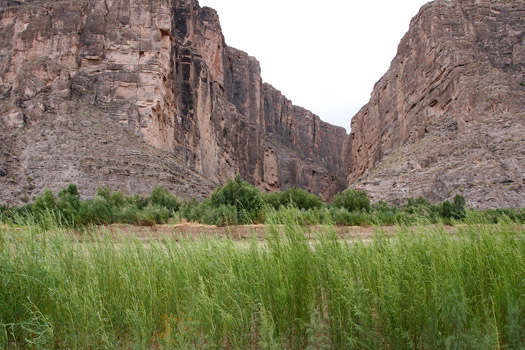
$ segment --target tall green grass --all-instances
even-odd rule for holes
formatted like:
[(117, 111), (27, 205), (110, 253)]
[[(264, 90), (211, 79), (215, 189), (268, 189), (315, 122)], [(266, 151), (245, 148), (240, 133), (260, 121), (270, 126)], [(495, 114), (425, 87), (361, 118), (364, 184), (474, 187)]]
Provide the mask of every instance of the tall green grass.
[(160, 348), (171, 349), (521, 349), (525, 346), (525, 233), (523, 227), (511, 224), (465, 226), (452, 236), (439, 227), (400, 227), (397, 236), (388, 237), (378, 231), (372, 242), (351, 242), (341, 238), (329, 227), (314, 240), (309, 240), (304, 229), (291, 214), (283, 227), (270, 225), (264, 242), (253, 240), (241, 242), (215, 237), (175, 240), (171, 239), (144, 241), (58, 232), (2, 227), (0, 237), (0, 346), (4, 348), (28, 349), (130, 349)]

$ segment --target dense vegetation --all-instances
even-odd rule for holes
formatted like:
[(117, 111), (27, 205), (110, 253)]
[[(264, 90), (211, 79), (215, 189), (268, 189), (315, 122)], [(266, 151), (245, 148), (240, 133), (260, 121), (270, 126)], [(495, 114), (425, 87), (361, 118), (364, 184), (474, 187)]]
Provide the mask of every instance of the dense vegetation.
[(255, 239), (249, 243), (214, 237), (146, 242), (121, 238), (81, 235), (65, 231), (49, 231), (42, 235), (37, 227), (28, 226), (23, 230), (6, 226), (0, 227), (0, 348), (59, 349), (343, 349), (522, 349), (525, 345), (525, 233), (522, 225), (509, 224), (461, 226), (453, 237), (437, 225), (399, 229), (398, 235), (389, 238), (378, 232), (372, 243), (352, 242), (339, 238), (328, 227), (312, 242), (306, 238), (305, 230), (289, 212), (283, 226), (270, 224), (264, 245)]
[(259, 223), (264, 223), (269, 216), (278, 222), (283, 223), (283, 217), (292, 214), (303, 224), (372, 225), (412, 224), (422, 220), (433, 223), (443, 222), (449, 224), (459, 221), (471, 220), (495, 223), (507, 219), (525, 224), (525, 209), (500, 209), (481, 212), (466, 209), (464, 197), (457, 195), (452, 202), (446, 201), (440, 204), (432, 204), (424, 198), (409, 199), (405, 205), (399, 207), (383, 202), (372, 204), (364, 191), (349, 189), (337, 194), (331, 204), (327, 205), (317, 196), (300, 189), (294, 188), (277, 193), (261, 193), (257, 188), (237, 177), (227, 182), (225, 186), (217, 188), (209, 198), (200, 202), (195, 200), (181, 201), (162, 187), (155, 187), (150, 196), (124, 196), (121, 191), (113, 192), (107, 188), (100, 188), (93, 199), (81, 200), (77, 187), (72, 184), (58, 193), (57, 198), (48, 188), (30, 204), (14, 208), (0, 207), (0, 221), (18, 224), (34, 224), (43, 228), (56, 227), (84, 227), (90, 225), (120, 223), (139, 225), (152, 225), (166, 223), (170, 220), (179, 221), (183, 219), (217, 226)]
[[(440, 204), (432, 204), (423, 198), (411, 199), (400, 208), (383, 202), (371, 204), (366, 193), (349, 189), (340, 193), (327, 206), (316, 196), (297, 188), (266, 195), (237, 176), (202, 202), (180, 200), (161, 187), (156, 187), (149, 196), (128, 196), (101, 187), (93, 199), (81, 200), (77, 187), (70, 185), (55, 195), (47, 189), (31, 203), (16, 208), (0, 207), (0, 315), (0, 348), (57, 349), (98, 348), (121, 349), (436, 349), (523, 349), (525, 345), (525, 238), (525, 211), (521, 209), (501, 209), (481, 212), (465, 209), (465, 199), (460, 196)], [(265, 222), (268, 230), (261, 243), (256, 237), (246, 243), (218, 237), (163, 239), (146, 241), (132, 238), (93, 225), (116, 223), (147, 225), (180, 221), (184, 219), (218, 225)], [(386, 236), (378, 228), (372, 242), (357, 241), (336, 235), (333, 224), (387, 224), (399, 223), (396, 236)], [(463, 223), (452, 236), (441, 226), (428, 223)], [(312, 232), (304, 224), (325, 224)]]

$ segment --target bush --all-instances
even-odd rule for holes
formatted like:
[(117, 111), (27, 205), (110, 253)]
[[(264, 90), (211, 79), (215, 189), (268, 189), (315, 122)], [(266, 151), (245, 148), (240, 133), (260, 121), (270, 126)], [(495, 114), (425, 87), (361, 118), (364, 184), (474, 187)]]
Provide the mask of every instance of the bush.
[(212, 208), (204, 212), (202, 219), (202, 223), (209, 225), (223, 226), (230, 225), (237, 225), (238, 214), (236, 206), (231, 205), (220, 205), (220, 206)]
[(308, 193), (308, 192), (302, 189), (296, 188), (291, 188), (280, 193), (274, 193), (264, 196), (265, 203), (272, 206), (277, 209), (281, 206), (285, 206), (292, 205), (300, 209), (307, 210), (318, 208), (317, 209), (323, 208), (324, 204), (321, 199), (317, 195)]
[(273, 192), (271, 193), (262, 193), (262, 197), (263, 201), (266, 205), (278, 210), (281, 205), (280, 200), (280, 196), (278, 192)]
[(149, 199), (152, 204), (158, 206), (166, 208), (170, 211), (175, 212), (179, 210), (180, 206), (178, 199), (165, 188), (161, 186), (156, 186), (152, 191), (151, 195)]
[(104, 198), (111, 207), (122, 207), (124, 206), (126, 202), (126, 198), (125, 197), (121, 191), (116, 191), (112, 193), (111, 189), (105, 187), (101, 187), (97, 189), (97, 196)]
[(491, 209), (480, 211), (469, 211), (468, 216), (468, 220), (472, 222), (489, 223), (495, 223), (493, 224), (501, 223), (506, 221), (510, 221), (518, 223), (525, 224), (525, 208), (502, 208), (498, 209)]
[(373, 224), (373, 219), (368, 213), (361, 211), (350, 211), (345, 208), (341, 207), (331, 207), (330, 211), (332, 215), (334, 223), (340, 225), (345, 225), (356, 226), (368, 224)]
[(149, 206), (140, 211), (137, 212), (136, 224), (143, 226), (152, 226), (156, 224), (163, 224), (167, 223), (170, 217), (170, 211), (166, 208), (161, 207), (157, 206)]
[(466, 215), (466, 211), (465, 204), (466, 202), (464, 197), (460, 195), (456, 195), (452, 203), (447, 200), (441, 205), (440, 212), (441, 217), (447, 219), (453, 219), (460, 220), (464, 219)]
[(111, 204), (103, 197), (97, 196), (91, 201), (87, 201), (82, 207), (79, 216), (84, 224), (88, 224), (92, 223), (99, 224), (110, 224), (113, 222), (112, 218), (113, 214)]
[(32, 211), (35, 217), (39, 218), (43, 216), (47, 213), (54, 210), (56, 204), (56, 200), (53, 194), (49, 189), (45, 188), (42, 194), (36, 197), (36, 198), (32, 205)]
[(410, 222), (413, 222), (417, 218), (422, 219), (426, 219), (431, 222), (435, 223), (438, 222), (441, 216), (441, 206), (432, 204), (426, 199), (422, 196), (415, 199), (409, 198), (406, 204), (401, 207), (401, 213), (408, 214), (406, 218), (410, 218)]
[(134, 206), (140, 210), (144, 208), (149, 205), (150, 199), (150, 198), (138, 195), (139, 194), (135, 194), (132, 196), (126, 197), (128, 205), (130, 205)]
[(332, 203), (332, 207), (337, 208), (343, 208), (350, 212), (355, 211), (370, 211), (371, 208), (370, 201), (365, 191), (360, 191), (353, 189), (348, 189), (335, 195), (334, 199)]
[(189, 221), (198, 221), (201, 216), (200, 209), (201, 202), (200, 204), (194, 197), (193, 199), (184, 201), (181, 205), (180, 210), (182, 217), (183, 217)]
[(79, 216), (80, 202), (79, 195), (77, 187), (73, 184), (69, 184), (67, 188), (60, 190), (58, 194), (58, 200), (55, 207), (63, 224), (67, 226), (76, 226), (79, 220)]
[(256, 187), (242, 180), (238, 174), (233, 180), (229, 179), (224, 187), (220, 187), (212, 193), (210, 200), (210, 205), (214, 208), (218, 208), (223, 205), (236, 207), (237, 211), (237, 220), (239, 224), (244, 224), (253, 222), (257, 217), (264, 204), (261, 193)]

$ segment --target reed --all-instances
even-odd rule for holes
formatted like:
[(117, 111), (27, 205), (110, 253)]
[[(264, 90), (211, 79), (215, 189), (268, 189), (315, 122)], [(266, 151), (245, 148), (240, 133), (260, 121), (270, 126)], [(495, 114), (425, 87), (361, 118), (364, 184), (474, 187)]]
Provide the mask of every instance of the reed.
[(0, 234), (0, 346), (7, 349), (130, 349), (419, 349), (522, 349), (525, 345), (525, 234), (523, 226), (510, 223), (491, 225), (468, 224), (452, 236), (439, 226), (399, 227), (397, 235), (386, 237), (379, 229), (372, 242), (349, 241), (337, 236), (329, 226), (314, 239), (307, 238), (306, 229), (290, 214), (282, 231), (270, 223), (265, 241), (238, 242), (228, 238), (208, 237), (143, 241), (106, 235), (80, 234), (59, 229), (43, 232), (37, 229), (2, 226)]

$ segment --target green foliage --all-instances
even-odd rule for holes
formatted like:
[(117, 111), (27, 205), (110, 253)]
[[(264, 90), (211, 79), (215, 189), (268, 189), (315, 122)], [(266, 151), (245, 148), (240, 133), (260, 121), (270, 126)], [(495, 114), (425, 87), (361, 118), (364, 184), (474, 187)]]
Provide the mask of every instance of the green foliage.
[(365, 191), (360, 191), (353, 189), (348, 189), (335, 195), (334, 199), (332, 203), (332, 207), (337, 208), (344, 208), (350, 212), (355, 211), (370, 211), (371, 208), (370, 201)]
[(60, 190), (58, 194), (58, 200), (56, 204), (55, 209), (60, 215), (61, 220), (67, 225), (68, 224), (74, 225), (78, 222), (79, 218), (80, 202), (79, 193), (77, 188), (75, 184), (70, 184), (67, 188)]
[(433, 205), (426, 199), (422, 195), (416, 199), (411, 199), (413, 198), (408, 199), (407, 203), (401, 208), (403, 212), (405, 212), (414, 216), (423, 218), (427, 218), (433, 222), (437, 222), (440, 216), (441, 209), (439, 205)]
[(152, 226), (156, 224), (162, 224), (167, 223), (170, 217), (170, 210), (167, 208), (159, 206), (151, 206), (143, 208), (143, 210), (139, 211), (136, 220), (136, 224), (143, 226)]
[(285, 224), (291, 220), (301, 225), (332, 224), (332, 217), (330, 211), (325, 207), (320, 209), (316, 208), (308, 210), (300, 209), (291, 204), (287, 206), (281, 206), (277, 209), (271, 206), (267, 206), (264, 211), (264, 215), (265, 223), (276, 224)]
[(53, 194), (49, 189), (45, 188), (42, 194), (36, 197), (36, 198), (32, 205), (32, 211), (36, 218), (43, 217), (47, 213), (54, 210), (56, 204), (56, 200)]
[(395, 236), (384, 236), (378, 231), (369, 242), (349, 242), (338, 238), (330, 227), (316, 236), (295, 222), (292, 212), (282, 219), (285, 225), (270, 225), (262, 243), (256, 239), (240, 243), (227, 238), (212, 237), (187, 239), (183, 238), (145, 241), (124, 235), (86, 236), (81, 240), (71, 232), (51, 232), (36, 236), (31, 228), (3, 231), (0, 237), (0, 347), (7, 349), (153, 349), (420, 349), (522, 349), (525, 345), (523, 333), (525, 302), (525, 232), (521, 226), (510, 224), (461, 226), (455, 235), (449, 235), (441, 226), (397, 227)]
[(205, 200), (200, 203), (193, 199), (184, 203), (181, 208), (181, 215), (188, 220), (202, 223), (208, 225), (224, 226), (229, 225), (235, 225), (239, 224), (239, 218), (237, 206), (223, 204), (217, 205), (212, 204), (210, 199)]
[(124, 206), (126, 202), (126, 200), (122, 192), (118, 191), (112, 192), (111, 189), (104, 187), (99, 187), (97, 190), (97, 196), (103, 198), (107, 203), (110, 207), (115, 207), (119, 208)]
[(282, 192), (267, 194), (263, 196), (265, 203), (277, 209), (281, 206), (287, 206), (291, 205), (303, 210), (320, 209), (326, 205), (322, 201), (317, 195), (308, 193), (308, 192), (302, 189), (295, 188), (291, 188)]
[(237, 211), (237, 221), (240, 223), (251, 223), (256, 219), (264, 203), (262, 197), (261, 192), (254, 186), (242, 180), (238, 174), (233, 180), (229, 179), (226, 185), (215, 190), (212, 194), (210, 200), (210, 205), (214, 208), (218, 208), (221, 206), (234, 206)]
[(210, 207), (205, 213), (202, 218), (202, 223), (209, 225), (224, 226), (233, 225), (237, 225), (239, 216), (237, 207), (230, 205), (224, 205), (224, 204), (217, 207)]
[(365, 212), (361, 211), (350, 211), (343, 207), (331, 207), (330, 211), (332, 215), (334, 224), (343, 225), (357, 226), (369, 224), (368, 225), (372, 224), (372, 219), (371, 215)]
[(465, 218), (466, 214), (466, 210), (465, 206), (466, 202), (464, 197), (460, 195), (456, 195), (452, 203), (447, 200), (441, 205), (440, 212), (441, 217), (447, 219), (453, 219), (460, 220)]
[(180, 207), (178, 200), (163, 187), (155, 187), (150, 198), (136, 195), (129, 197), (124, 196), (121, 191), (112, 192), (109, 188), (98, 188), (97, 194), (93, 199), (81, 200), (79, 191), (73, 183), (58, 192), (58, 198), (47, 188), (35, 199), (34, 203), (17, 208), (5, 208), (0, 215), (0, 220), (17, 224), (34, 223), (44, 230), (59, 227), (78, 227), (92, 225), (111, 224), (117, 222), (138, 225), (152, 225), (166, 223)]
[(466, 215), (466, 201), (464, 197), (458, 194), (454, 197), (453, 202), (453, 208), (452, 212), (453, 218), (457, 219), (458, 220), (464, 219)]
[(480, 211), (472, 211), (467, 212), (466, 219), (470, 221), (484, 223), (494, 223), (494, 224), (507, 222), (509, 221), (518, 223), (525, 224), (525, 208), (501, 208), (499, 209), (492, 209)]
[(173, 194), (169, 193), (167, 189), (161, 186), (156, 186), (152, 191), (149, 201), (154, 205), (159, 206), (165, 208), (174, 212), (178, 211), (180, 207), (180, 204), (177, 198)]
[(147, 206), (149, 205), (150, 199), (150, 198), (136, 194), (132, 195), (134, 196), (127, 197), (128, 204), (130, 204), (137, 207), (140, 211), (141, 210)]
[(258, 223), (264, 223), (268, 218), (275, 223), (284, 223), (288, 215), (293, 215), (299, 224), (308, 225), (328, 224), (347, 225), (376, 225), (415, 224), (422, 221), (430, 223), (441, 223), (453, 225), (458, 222), (498, 223), (511, 221), (525, 224), (525, 209), (513, 208), (480, 211), (472, 210), (467, 211), (465, 197), (456, 194), (452, 202), (446, 201), (440, 204), (432, 204), (422, 196), (414, 199), (410, 198), (402, 207), (396, 207), (383, 201), (371, 205), (365, 192), (350, 189), (337, 194), (329, 208), (317, 196), (300, 189), (293, 188), (280, 192), (263, 194), (255, 187), (236, 176), (214, 192), (211, 197), (199, 203), (195, 199), (181, 202), (164, 187), (158, 186), (153, 189), (150, 196), (126, 196), (120, 191), (113, 192), (108, 188), (99, 188), (94, 199), (81, 200), (79, 191), (75, 185), (71, 184), (59, 191), (57, 199), (48, 188), (31, 203), (18, 207), (9, 208), (5, 205), (0, 208), (0, 221), (18, 224), (35, 223), (42, 229), (47, 230), (58, 227), (74, 227), (118, 223), (137, 225), (151, 225), (165, 223), (174, 217), (200, 223), (219, 226)]

